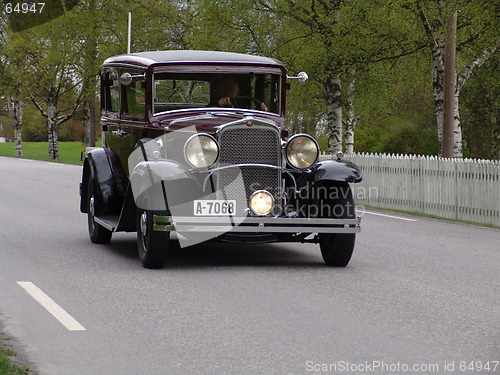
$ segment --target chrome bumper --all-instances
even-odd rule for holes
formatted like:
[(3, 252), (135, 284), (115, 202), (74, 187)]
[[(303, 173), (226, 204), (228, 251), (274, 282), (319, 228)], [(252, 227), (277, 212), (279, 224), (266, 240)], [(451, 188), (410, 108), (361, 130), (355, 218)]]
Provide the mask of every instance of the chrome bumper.
[(228, 223), (228, 217), (178, 217), (160, 216), (156, 215), (152, 217), (154, 222), (153, 230), (158, 231), (199, 232), (248, 232), (253, 233), (257, 232), (264, 233), (356, 233), (361, 231), (360, 225), (361, 218), (351, 219), (307, 218), (290, 218), (248, 217), (239, 225)]

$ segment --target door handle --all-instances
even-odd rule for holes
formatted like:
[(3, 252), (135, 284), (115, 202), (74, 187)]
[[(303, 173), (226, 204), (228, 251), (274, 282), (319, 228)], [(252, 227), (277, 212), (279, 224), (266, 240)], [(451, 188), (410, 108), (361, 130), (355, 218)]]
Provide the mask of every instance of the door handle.
[(113, 132), (111, 133), (120, 137), (123, 137), (127, 135), (128, 134), (127, 131), (123, 130), (124, 129), (121, 129), (117, 130), (111, 131)]

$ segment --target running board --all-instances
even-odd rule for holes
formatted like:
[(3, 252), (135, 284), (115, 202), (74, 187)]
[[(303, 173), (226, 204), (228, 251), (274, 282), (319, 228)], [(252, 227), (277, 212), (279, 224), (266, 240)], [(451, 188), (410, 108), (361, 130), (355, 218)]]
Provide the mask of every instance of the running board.
[(113, 215), (111, 216), (95, 216), (94, 219), (95, 222), (108, 230), (112, 232), (115, 232), (117, 227), (118, 227), (119, 221), (119, 215)]

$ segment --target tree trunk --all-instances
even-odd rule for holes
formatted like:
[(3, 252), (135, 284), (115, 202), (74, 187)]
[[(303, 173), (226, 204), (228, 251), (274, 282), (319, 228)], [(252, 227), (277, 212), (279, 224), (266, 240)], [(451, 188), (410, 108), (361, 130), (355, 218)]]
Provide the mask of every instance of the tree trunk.
[[(423, 1), (416, 1), (417, 8), (416, 13), (420, 18), (427, 34), (432, 44), (433, 85), (433, 90), (436, 120), (438, 132), (439, 150), (442, 150), (443, 136), (443, 126), (444, 84), (444, 49), (443, 26), (441, 22), (431, 22), (428, 18), (422, 6)], [(496, 43), (479, 54), (471, 63), (467, 65), (457, 77), (454, 101), (453, 120), (453, 153), (454, 157), (461, 157), (462, 153), (462, 135), (459, 114), (459, 95), (461, 88), (470, 75), (482, 65), (500, 46), (500, 39), (497, 39)], [(443, 19), (445, 1), (438, 0), (439, 12), (439, 19)]]
[[(440, 156), (441, 154), (443, 137), (444, 93), (444, 49), (445, 45), (444, 40), (444, 31), (442, 28), (443, 25), (439, 22), (429, 20), (422, 6), (423, 1), (417, 1), (416, 4), (417, 8), (416, 13), (420, 19), (431, 44), (433, 81), (433, 94), (439, 149)], [(438, 19), (443, 19), (443, 14), (444, 4), (442, 0), (438, 0), (439, 15)]]
[(57, 111), (57, 99), (54, 88), (50, 88), (47, 103), (48, 107), (46, 120), (48, 132), (49, 154), (49, 160), (59, 160), (58, 147), (58, 134)]
[(444, 40), (440, 37), (436, 37), (433, 44), (432, 51), (433, 82), (433, 92), (435, 113), (437, 129), (437, 132), (440, 154), (442, 149), (443, 133), (444, 98)]
[(58, 133), (56, 124), (47, 119), (48, 134), (49, 152), (49, 159), (52, 160), (57, 160), (59, 159), (58, 148)]
[(84, 109), (84, 114), (85, 118), (84, 120), (85, 124), (84, 143), (86, 147), (94, 147), (96, 139), (95, 135), (96, 129), (96, 107), (95, 102), (93, 98), (89, 98), (83, 103)]
[(446, 30), (444, 66), (444, 84), (443, 127), (442, 132), (443, 136), (442, 149), (442, 156), (448, 158), (456, 157), (457, 153), (462, 154), (457, 149), (457, 143), (455, 140), (457, 134), (455, 130), (455, 119), (457, 115), (457, 95), (456, 84), (457, 80), (456, 75), (456, 41), (457, 19), (458, 12), (456, 9), (450, 17), (447, 26)]
[(88, 147), (94, 147), (96, 139), (96, 107), (95, 96), (96, 88), (95, 73), (97, 68), (95, 65), (98, 59), (97, 42), (97, 27), (96, 20), (97, 0), (89, 0), (87, 3), (87, 11), (90, 16), (90, 23), (86, 26), (90, 27), (85, 34), (86, 36), (83, 47), (84, 47), (84, 70), (83, 74), (84, 78), (82, 91), (84, 100), (83, 105), (85, 120), (84, 144)]
[(23, 155), (22, 133), (23, 117), (24, 104), (21, 100), (14, 99), (12, 102), (12, 113), (14, 121), (14, 131), (15, 151), (16, 157), (22, 157)]
[(356, 70), (352, 70), (350, 74), (350, 78), (348, 87), (346, 101), (345, 106), (346, 104), (347, 117), (345, 122), (345, 126), (346, 130), (345, 132), (346, 154), (354, 154), (354, 141), (355, 127), (358, 119), (355, 115), (353, 104), (354, 100), (354, 92), (356, 80), (355, 73), (356, 75)]
[(453, 127), (454, 131), (453, 138), (454, 136), (453, 143), (453, 158), (463, 158), (462, 141), (462, 132), (460, 123), (459, 110), (459, 96), (460, 90), (456, 90), (454, 104), (454, 110)]
[(341, 83), (339, 74), (336, 74), (331, 77), (327, 78), (325, 82), (325, 86), (327, 97), (327, 109), (328, 143), (328, 150), (330, 153), (334, 153), (338, 151), (342, 151), (342, 106)]
[(57, 110), (58, 100), (58, 90), (53, 85), (48, 89), (47, 96), (42, 97), (47, 105), (47, 112), (36, 99), (34, 95), (30, 95), (33, 103), (46, 120), (49, 147), (48, 148), (49, 160), (59, 160), (58, 143), (58, 132), (59, 126), (73, 117), (80, 104), (80, 97), (78, 97), (76, 105), (71, 110), (70, 114), (62, 116), (58, 116), (61, 111)]

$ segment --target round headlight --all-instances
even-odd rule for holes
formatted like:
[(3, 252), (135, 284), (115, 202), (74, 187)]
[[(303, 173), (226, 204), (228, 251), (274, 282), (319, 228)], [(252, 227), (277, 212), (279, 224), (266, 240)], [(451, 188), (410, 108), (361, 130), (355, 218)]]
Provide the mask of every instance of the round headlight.
[(311, 136), (304, 134), (298, 134), (291, 137), (286, 146), (286, 156), (289, 163), (292, 167), (299, 169), (303, 169), (308, 168), (316, 162), (319, 156), (319, 147), (317, 143)]
[(216, 140), (211, 136), (207, 134), (195, 134), (188, 139), (185, 146), (185, 157), (189, 164), (196, 168), (206, 168), (214, 164), (218, 157), (219, 149)]
[(273, 208), (274, 204), (274, 199), (272, 195), (267, 191), (263, 190), (260, 190), (253, 192), (249, 199), (249, 207), (255, 215), (263, 216), (269, 214)]

